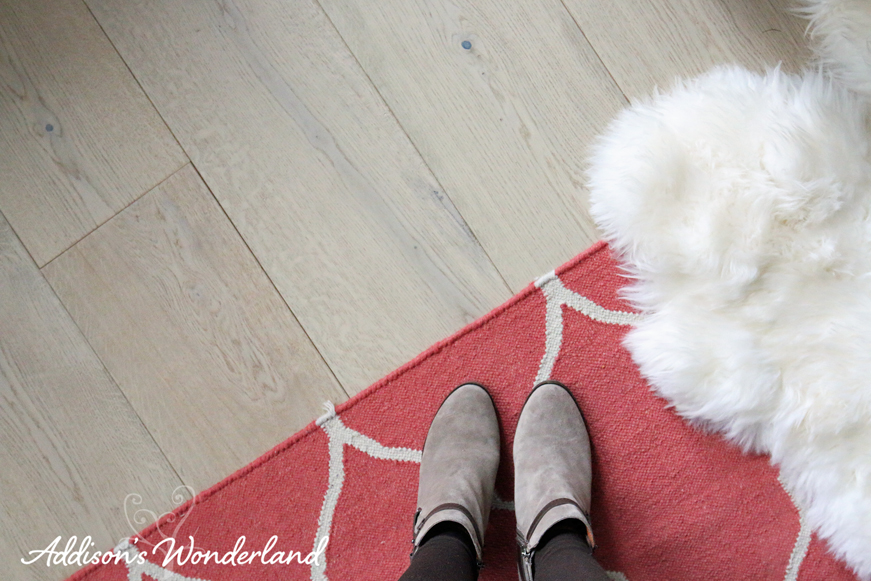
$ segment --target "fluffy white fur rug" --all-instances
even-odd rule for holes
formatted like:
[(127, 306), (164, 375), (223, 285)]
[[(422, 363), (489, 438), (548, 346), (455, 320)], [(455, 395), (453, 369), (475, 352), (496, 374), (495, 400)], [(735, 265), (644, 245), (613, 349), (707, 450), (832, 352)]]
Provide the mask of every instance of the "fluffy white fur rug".
[(871, 96), (871, 58), (862, 66), (865, 39), (851, 52), (842, 40), (871, 34), (871, 24), (857, 33), (854, 22), (871, 22), (871, 0), (805, 2), (814, 13), (824, 62), (838, 67), (834, 82), (825, 70), (792, 77), (775, 69), (763, 76), (734, 67), (718, 69), (627, 109), (614, 121), (594, 151), (589, 174), (594, 218), (633, 278), (626, 295), (647, 315), (627, 336), (625, 344), (644, 375), (684, 418), (722, 434), (747, 450), (770, 454), (788, 488), (807, 508), (809, 521), (838, 557), (843, 558), (863, 580), (871, 579), (871, 126), (864, 90)]

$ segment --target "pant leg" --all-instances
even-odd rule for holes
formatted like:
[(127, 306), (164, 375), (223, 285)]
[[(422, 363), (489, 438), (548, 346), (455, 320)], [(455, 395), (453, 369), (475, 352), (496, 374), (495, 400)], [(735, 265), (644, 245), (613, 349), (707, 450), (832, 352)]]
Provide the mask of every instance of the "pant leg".
[(592, 550), (584, 540), (585, 534), (584, 526), (579, 520), (560, 521), (548, 530), (533, 557), (534, 581), (610, 581), (604, 569), (597, 563), (592, 555)]
[(409, 567), (398, 581), (477, 581), (478, 573), (475, 551), (470, 536), (460, 524), (445, 522), (435, 526), (423, 541), (412, 559)]

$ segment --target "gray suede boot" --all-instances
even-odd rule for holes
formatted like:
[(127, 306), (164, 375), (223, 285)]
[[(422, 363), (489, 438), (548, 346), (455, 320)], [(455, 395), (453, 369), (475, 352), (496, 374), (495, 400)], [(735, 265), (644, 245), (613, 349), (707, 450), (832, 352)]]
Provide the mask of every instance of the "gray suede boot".
[(586, 526), (586, 540), (591, 548), (595, 546), (589, 516), (592, 478), (590, 441), (579, 407), (570, 392), (561, 384), (554, 382), (544, 382), (533, 389), (522, 409), (516, 431), (513, 449), (515, 472), (515, 491), (514, 495), (519, 549), (518, 569), (522, 581), (532, 581), (533, 556), (543, 535), (551, 526), (564, 519), (577, 519)]
[(500, 453), (500, 433), (495, 407), (489, 394), (482, 386), (469, 383), (456, 388), (443, 402), (431, 424), (423, 449), (420, 472), (417, 510), (415, 516), (412, 558), (417, 551), (427, 532), (440, 522), (451, 521), (462, 525), (468, 532), (473, 542), (479, 567), (483, 566), (482, 556), (483, 536), (488, 523)]

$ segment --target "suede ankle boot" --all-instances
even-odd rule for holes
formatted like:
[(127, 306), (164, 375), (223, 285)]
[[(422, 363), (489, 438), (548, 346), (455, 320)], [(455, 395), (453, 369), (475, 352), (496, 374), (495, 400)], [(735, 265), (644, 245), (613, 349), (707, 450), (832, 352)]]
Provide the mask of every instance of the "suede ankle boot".
[(443, 402), (431, 424), (423, 449), (420, 471), (417, 510), (415, 515), (412, 558), (428, 531), (442, 521), (453, 521), (465, 528), (473, 542), (478, 566), (482, 566), (483, 536), (488, 523), (500, 453), (500, 432), (495, 408), (489, 393), (479, 385), (469, 383), (456, 388)]
[(518, 567), (521, 580), (532, 581), (533, 556), (545, 532), (557, 522), (567, 519), (578, 519), (586, 528), (585, 539), (591, 548), (595, 546), (589, 516), (592, 478), (590, 441), (580, 409), (570, 392), (561, 383), (545, 382), (533, 388), (521, 412), (514, 440), (515, 490), (514, 496), (519, 550)]

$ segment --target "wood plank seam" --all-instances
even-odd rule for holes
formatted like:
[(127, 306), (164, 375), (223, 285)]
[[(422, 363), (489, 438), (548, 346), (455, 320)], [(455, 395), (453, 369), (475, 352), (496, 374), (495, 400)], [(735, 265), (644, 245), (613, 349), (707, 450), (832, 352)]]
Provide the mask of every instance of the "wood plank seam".
[(38, 267), (40, 271), (46, 268), (56, 260), (65, 254), (85, 239), (102, 227), (150, 192), (160, 186), (185, 168), (190, 162), (189, 160), (150, 188), (145, 191), (135, 198), (113, 215), (82, 236), (50, 260), (40, 267)]
[(192, 161), (191, 166), (198, 175), (205, 185), (210, 195), (233, 228), (247, 250), (254, 259), (258, 267), (265, 276), (273, 289), (292, 316), (316, 351), (328, 370), (344, 393), (346, 397), (350, 397), (347, 389), (343, 384), (323, 354), (318, 344), (314, 341), (309, 332), (299, 319), (283, 295), (276, 286), (272, 278), (263, 266), (260, 260), (250, 247), (247, 241), (215, 195), (208, 183), (204, 177)]
[(631, 102), (628, 96), (616, 79), (614, 75), (602, 58), (595, 45), (591, 42), (575, 17), (565, 4), (565, 0), (560, 0), (560, 3), (577, 28), (587, 44), (589, 45), (604, 70), (606, 71), (613, 82), (615, 87), (620, 91), (627, 105)]

